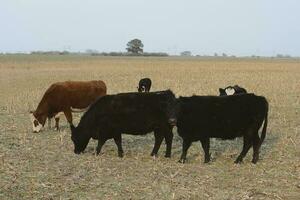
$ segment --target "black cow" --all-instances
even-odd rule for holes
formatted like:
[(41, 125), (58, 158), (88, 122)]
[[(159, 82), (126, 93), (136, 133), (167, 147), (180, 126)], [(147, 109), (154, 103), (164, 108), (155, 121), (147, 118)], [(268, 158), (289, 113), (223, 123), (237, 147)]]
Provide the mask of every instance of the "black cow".
[[(268, 102), (264, 97), (251, 94), (240, 94), (242, 95), (222, 96), (203, 96), (181, 97), (178, 100), (179, 108), (177, 120), (177, 129), (178, 133), (183, 139), (183, 146), (181, 158), (179, 162), (185, 162), (188, 149), (192, 142), (200, 140), (205, 154), (205, 163), (210, 161), (209, 147), (210, 145), (210, 138), (233, 139), (237, 137), (243, 137), (244, 142), (242, 151), (235, 162), (240, 164), (252, 145), (254, 150), (252, 162), (256, 163), (259, 158), (259, 150), (266, 134), (268, 111)], [(258, 130), (262, 125), (264, 123), (260, 139), (259, 137)]]
[(139, 86), (136, 88), (138, 88), (138, 92), (149, 92), (151, 87), (151, 85), (152, 83), (150, 78), (144, 78), (139, 81)]
[(165, 157), (170, 157), (173, 135), (172, 128), (175, 122), (174, 104), (176, 104), (176, 98), (172, 91), (166, 89), (166, 91), (143, 93), (125, 93), (114, 95), (108, 95), (98, 99), (82, 117), (79, 124), (76, 128), (71, 124), (72, 140), (75, 147), (74, 153), (78, 154), (84, 151), (91, 137), (98, 140), (98, 145), (96, 149), (96, 153), (99, 154), (104, 143), (109, 139), (113, 138), (118, 148), (118, 156), (122, 158), (123, 154), (121, 134), (124, 133), (135, 135), (144, 135), (150, 132), (154, 131), (155, 143), (151, 156), (156, 156), (157, 154), (163, 139), (165, 138), (166, 146), (166, 152)]
[(235, 86), (229, 86), (223, 89), (221, 88), (219, 88), (219, 96), (226, 96), (240, 94), (246, 94), (247, 92), (247, 90), (246, 89), (241, 87), (237, 85), (233, 85)]

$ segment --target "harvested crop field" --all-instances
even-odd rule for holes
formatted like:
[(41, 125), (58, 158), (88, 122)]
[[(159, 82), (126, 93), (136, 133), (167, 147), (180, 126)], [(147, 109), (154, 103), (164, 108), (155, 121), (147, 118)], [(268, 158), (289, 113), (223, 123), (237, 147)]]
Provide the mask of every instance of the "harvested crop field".
[[(252, 59), (210, 59), (169, 57), (165, 58), (110, 57), (82, 56), (17, 56), (1, 55), (0, 60), (0, 199), (238, 199), (300, 199), (300, 60)], [(150, 155), (154, 142), (154, 135), (140, 136), (123, 135), (124, 158), (117, 157), (117, 149), (112, 139), (105, 143), (100, 156), (94, 156), (96, 141), (91, 141), (84, 154), (75, 155), (66, 120), (62, 116), (60, 133), (49, 129), (46, 124), (44, 131), (39, 133), (32, 133), (28, 112), (35, 109), (45, 91), (53, 82), (69, 80), (83, 80), (102, 79), (107, 85), (109, 95), (121, 92), (135, 91), (141, 77), (150, 77), (152, 81), (152, 91), (171, 88), (176, 95), (217, 95), (219, 87), (238, 84), (244, 87), (250, 92), (265, 96), (269, 100), (270, 108), (267, 135), (261, 149), (260, 159), (256, 165), (251, 163), (252, 148), (248, 153), (242, 164), (238, 165), (233, 163), (242, 148), (242, 139), (230, 141), (211, 140), (212, 163), (203, 164), (203, 152), (199, 142), (193, 144), (189, 151), (186, 164), (178, 163), (181, 151), (181, 140), (174, 129), (174, 138), (171, 159), (164, 158), (165, 144), (161, 146), (158, 159), (153, 159)], [(81, 114), (75, 114), (75, 125), (79, 121)]]

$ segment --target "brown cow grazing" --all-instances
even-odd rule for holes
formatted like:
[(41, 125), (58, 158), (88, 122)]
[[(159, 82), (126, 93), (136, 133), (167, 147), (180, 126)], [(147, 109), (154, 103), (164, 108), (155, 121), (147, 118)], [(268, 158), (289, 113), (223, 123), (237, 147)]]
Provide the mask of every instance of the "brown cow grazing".
[(45, 124), (47, 118), (50, 127), (51, 125), (50, 119), (54, 117), (56, 122), (55, 128), (58, 130), (59, 116), (60, 112), (63, 112), (69, 124), (72, 124), (72, 112), (74, 112), (74, 109), (85, 109), (98, 98), (102, 96), (106, 95), (107, 90), (106, 86), (104, 82), (99, 80), (100, 81), (74, 81), (58, 82), (51, 85), (46, 91), (36, 110), (31, 112), (31, 119), (33, 127), (33, 132), (39, 132)]

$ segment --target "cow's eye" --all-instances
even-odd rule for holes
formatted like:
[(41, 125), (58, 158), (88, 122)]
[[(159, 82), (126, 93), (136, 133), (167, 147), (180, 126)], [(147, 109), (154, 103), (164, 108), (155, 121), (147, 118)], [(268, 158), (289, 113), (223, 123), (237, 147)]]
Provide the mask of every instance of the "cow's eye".
[(33, 122), (35, 127), (37, 127), (39, 124), (37, 120), (33, 120), (35, 121)]

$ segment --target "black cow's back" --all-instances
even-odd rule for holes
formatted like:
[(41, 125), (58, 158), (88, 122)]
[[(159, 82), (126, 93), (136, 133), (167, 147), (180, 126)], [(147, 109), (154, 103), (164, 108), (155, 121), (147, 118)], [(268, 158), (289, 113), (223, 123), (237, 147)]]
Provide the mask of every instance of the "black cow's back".
[[(84, 127), (93, 129), (99, 129), (101, 135), (113, 131), (137, 135), (140, 135), (148, 133), (161, 126), (161, 124), (168, 124), (168, 120), (165, 114), (165, 103), (170, 98), (176, 98), (170, 90), (166, 91), (147, 93), (123, 93), (115, 95), (107, 95), (101, 98), (91, 106), (89, 110), (84, 114), (78, 126), (79, 127)], [(95, 133), (94, 138), (98, 138), (98, 133)]]

